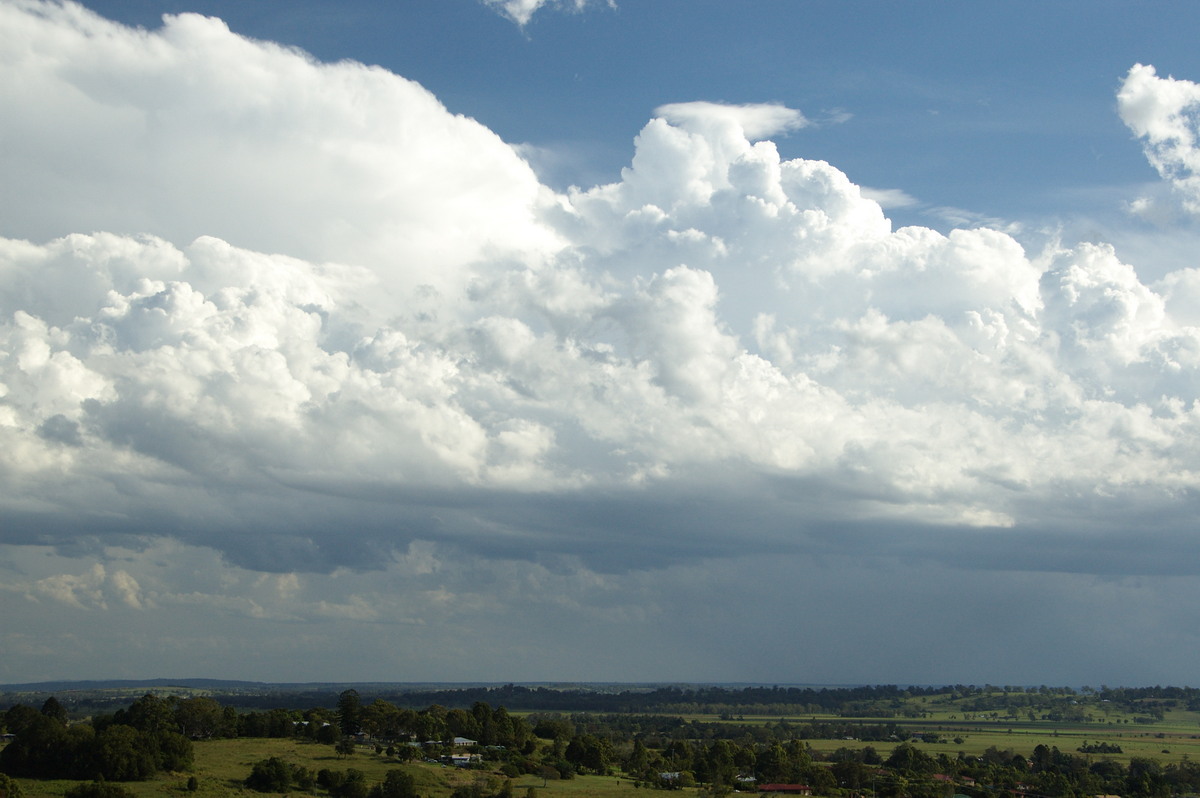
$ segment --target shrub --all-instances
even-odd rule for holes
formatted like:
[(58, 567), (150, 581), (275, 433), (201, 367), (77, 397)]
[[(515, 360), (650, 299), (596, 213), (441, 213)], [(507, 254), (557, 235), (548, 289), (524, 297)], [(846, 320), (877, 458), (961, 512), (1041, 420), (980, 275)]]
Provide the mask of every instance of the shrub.
[(290, 765), (278, 757), (272, 757), (253, 764), (251, 773), (244, 781), (245, 787), (261, 792), (285, 792), (289, 789), (292, 779), (292, 769)]
[(133, 793), (119, 785), (100, 780), (95, 782), (82, 784), (69, 788), (64, 794), (64, 798), (134, 798)]

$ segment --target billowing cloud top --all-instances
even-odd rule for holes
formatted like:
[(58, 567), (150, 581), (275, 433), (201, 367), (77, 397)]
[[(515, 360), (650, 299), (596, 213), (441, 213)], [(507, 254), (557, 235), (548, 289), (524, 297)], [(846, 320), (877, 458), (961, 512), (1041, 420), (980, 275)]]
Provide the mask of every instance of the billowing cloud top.
[(1158, 77), (1154, 66), (1138, 64), (1131, 68), (1118, 95), (1120, 115), (1125, 124), (1138, 136), (1144, 139), (1146, 155), (1153, 166), (1181, 195), (1186, 208), (1193, 213), (1200, 213), (1200, 95), (1200, 86), (1189, 81)]
[[(0, 5), (2, 229), (0, 271), (0, 533), (7, 544), (146, 546), (164, 538), (211, 549), (244, 568), (283, 573), (376, 568), (429, 542), (515, 562), (562, 555), (601, 572), (651, 568), (750, 551), (840, 551), (926, 526), (1002, 552), (1010, 539), (1108, 540), (1109, 549), (1084, 559), (1068, 544), (1044, 552), (1039, 568), (1104, 572), (1130, 567), (1130, 518), (1153, 515), (1162, 558), (1143, 550), (1133, 568), (1148, 572), (1183, 568), (1174, 546), (1191, 526), (1199, 480), (1200, 269), (1177, 272), (1150, 286), (1108, 246), (1052, 247), (1030, 255), (1011, 236), (989, 229), (894, 229), (877, 203), (828, 162), (782, 158), (769, 137), (806, 124), (800, 112), (775, 105), (664, 105), (638, 135), (632, 162), (617, 182), (558, 195), (542, 185), (513, 149), (475, 121), (451, 114), (420, 86), (376, 67), (318, 63), (301, 52), (236, 36), (218, 19), (170, 16), (159, 31), (130, 30), (73, 5), (19, 0)], [(1160, 168), (1194, 202), (1196, 86), (1135, 66), (1120, 94), (1121, 112)], [(75, 602), (108, 579), (114, 602), (145, 605), (130, 574), (102, 571), (46, 584), (43, 593)], [(507, 4), (522, 22), (539, 4)]]

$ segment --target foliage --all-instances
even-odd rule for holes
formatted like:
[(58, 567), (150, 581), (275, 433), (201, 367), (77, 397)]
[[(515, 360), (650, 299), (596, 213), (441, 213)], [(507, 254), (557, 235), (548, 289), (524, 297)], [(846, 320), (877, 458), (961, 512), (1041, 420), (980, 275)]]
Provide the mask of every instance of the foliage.
[(355, 689), (348, 689), (340, 694), (337, 706), (337, 714), (340, 730), (343, 735), (352, 735), (358, 733), (361, 728), (363, 711), (359, 694)]
[(120, 785), (100, 780), (94, 782), (82, 784), (69, 788), (64, 794), (64, 798), (134, 798), (133, 793)]
[(255, 763), (252, 767), (251, 773), (244, 781), (245, 787), (261, 792), (273, 792), (280, 793), (288, 791), (292, 782), (292, 767), (279, 757), (272, 757)]
[[(995, 791), (1017, 791), (1061, 798), (1108, 793), (1141, 798), (1200, 793), (1200, 767), (1180, 754), (1200, 749), (1191, 739), (1197, 716), (1184, 713), (1191, 694), (1163, 690), (1125, 694), (1119, 711), (1095, 690), (954, 687), (938, 693), (881, 689), (848, 693), (836, 708), (842, 717), (740, 717), (725, 711), (723, 719), (681, 715), (549, 713), (520, 717), (485, 702), (411, 709), (374, 696), (367, 701), (342, 693), (324, 707), (284, 708), (239, 713), (212, 698), (140, 696), (126, 708), (67, 726), (60, 702), (14, 706), (0, 720), (17, 737), (0, 755), (0, 767), (16, 775), (52, 778), (138, 780), (164, 770), (188, 770), (194, 748), (207, 748), (230, 736), (259, 737), (254, 756), (241, 755), (222, 783), (244, 780), (246, 788), (276, 792), (312, 792), (318, 784), (334, 798), (442, 798), (457, 790), (457, 798), (509, 798), (515, 785), (507, 779), (421, 765), (398, 766), (412, 758), (450, 754), (446, 743), (422, 747), (410, 743), (460, 736), (478, 740), (483, 770), (519, 778), (519, 791), (543, 784), (545, 794), (585, 792), (591, 787), (557, 781), (580, 773), (589, 784), (602, 782), (590, 774), (617, 773), (626, 784), (674, 789), (698, 785), (709, 798), (720, 798), (741, 782), (808, 784), (818, 796), (873, 792), (881, 797), (938, 798), (953, 791), (979, 797), (982, 784)], [(313, 772), (331, 759), (328, 747), (303, 748), (318, 737), (337, 744), (344, 720), (355, 720), (368, 745), (355, 760), (363, 770)], [(902, 724), (878, 716), (847, 720), (846, 714), (872, 708), (915, 720)], [(1121, 726), (1159, 713), (1175, 720), (1151, 730)], [(1071, 728), (1049, 720), (1049, 715), (1084, 718)], [(725, 692), (740, 698), (787, 695), (773, 689), (765, 693)], [(661, 697), (697, 698), (693, 691), (656, 692)], [(1163, 764), (1152, 757), (1169, 746), (1175, 759)], [(192, 781), (201, 793), (211, 790), (208, 770), (203, 781)], [(1064, 731), (1064, 750), (1050, 744), (1060, 728)], [(312, 770), (287, 762), (304, 761)]]
[(0, 798), (23, 798), (21, 787), (17, 782), (5, 773), (0, 773)]
[(317, 773), (316, 784), (327, 790), (333, 798), (368, 798), (368, 789), (365, 775), (363, 771), (352, 768), (345, 771), (336, 771), (323, 769)]
[(72, 787), (64, 793), (64, 798), (133, 798), (133, 793), (118, 784), (102, 780), (98, 780)]
[(415, 782), (412, 776), (405, 771), (398, 769), (393, 769), (388, 771), (382, 783), (372, 787), (369, 793), (369, 798), (420, 798), (417, 792)]
[(60, 719), (66, 715), (50, 704), (47, 712), (37, 712), (19, 705), (5, 713), (5, 723), (16, 738), (0, 752), (0, 768), (12, 775), (40, 778), (61, 778), (86, 779), (100, 777), (109, 781), (144, 780), (163, 770), (183, 770), (191, 766), (193, 755), (192, 742), (175, 731), (171, 714), (158, 699), (147, 695), (126, 710), (92, 725), (83, 724), (69, 727)]

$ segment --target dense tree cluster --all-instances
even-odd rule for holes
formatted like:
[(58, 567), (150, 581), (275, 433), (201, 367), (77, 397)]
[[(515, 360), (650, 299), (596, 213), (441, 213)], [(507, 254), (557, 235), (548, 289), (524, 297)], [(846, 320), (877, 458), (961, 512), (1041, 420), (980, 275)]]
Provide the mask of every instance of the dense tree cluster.
[(0, 752), (0, 769), (11, 775), (42, 778), (103, 779), (110, 781), (142, 780), (164, 770), (175, 771), (190, 768), (193, 755), (191, 740), (180, 732), (172, 707), (168, 702), (148, 694), (126, 709), (113, 715), (95, 718), (91, 723), (68, 725), (57, 701), (47, 700), (40, 711), (24, 705), (13, 706), (3, 716), (4, 727), (16, 737)]
[(253, 764), (250, 775), (244, 780), (245, 787), (261, 792), (269, 792), (282, 793), (287, 792), (294, 786), (299, 790), (310, 791), (316, 782), (317, 775), (307, 768), (292, 765), (278, 757), (271, 757)]

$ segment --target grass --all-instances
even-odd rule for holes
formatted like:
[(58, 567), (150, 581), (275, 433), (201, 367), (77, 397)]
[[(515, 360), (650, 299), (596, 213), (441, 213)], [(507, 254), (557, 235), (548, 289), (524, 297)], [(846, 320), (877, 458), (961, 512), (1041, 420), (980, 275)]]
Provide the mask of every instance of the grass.
[[(241, 738), (196, 742), (193, 772), (166, 774), (144, 782), (121, 783), (138, 798), (223, 798), (227, 796), (242, 796), (246, 798), (270, 798), (281, 794), (259, 793), (245, 788), (242, 784), (255, 762), (274, 756), (315, 771), (325, 768), (335, 770), (357, 769), (363, 771), (369, 784), (381, 782), (390, 769), (401, 768), (413, 775), (419, 794), (428, 798), (445, 798), (458, 786), (478, 781), (485, 783), (485, 794), (498, 792), (503, 777), (484, 771), (459, 769), (426, 763), (402, 764), (365, 748), (348, 758), (339, 758), (330, 746), (295, 740)], [(524, 776), (513, 780), (514, 798), (525, 798), (527, 788), (533, 787), (538, 798), (617, 798), (634, 792), (633, 783), (626, 778), (583, 776), (568, 780), (543, 782), (540, 777)], [(60, 798), (78, 781), (18, 779), (25, 798)], [(186, 787), (190, 775), (197, 776), (198, 790), (189, 793)]]
[[(909, 731), (927, 731), (937, 733), (945, 743), (915, 743), (922, 750), (931, 754), (978, 756), (991, 747), (1029, 756), (1039, 743), (1075, 755), (1084, 743), (1111, 742), (1123, 748), (1121, 754), (1091, 754), (1092, 759), (1110, 759), (1126, 764), (1134, 757), (1155, 759), (1164, 764), (1200, 759), (1200, 712), (1177, 710), (1167, 712), (1162, 721), (1146, 725), (1133, 723), (1131, 715), (1113, 711), (1107, 715), (1097, 712), (1094, 722), (1056, 722), (1003, 717), (997, 720), (983, 719), (966, 720), (959, 708), (929, 705), (927, 718), (854, 718), (851, 722), (869, 725), (894, 723)], [(894, 740), (879, 742), (813, 739), (807, 741), (814, 751), (829, 753), (844, 747), (858, 750), (870, 744), (885, 759), (897, 744)], [(828, 714), (787, 715), (787, 721), (797, 724), (808, 722), (846, 722), (850, 719)], [(721, 722), (750, 726), (779, 722), (780, 716), (745, 715)], [(687, 720), (709, 722), (721, 720), (717, 715), (689, 714), (682, 716)]]
[[(1111, 759), (1126, 764), (1134, 757), (1145, 757), (1166, 764), (1188, 760), (1200, 760), (1200, 711), (1169, 710), (1161, 721), (1151, 724), (1133, 723), (1133, 715), (1105, 707), (1093, 707), (1093, 722), (1055, 722), (1007, 717), (991, 718), (978, 714), (968, 721), (960, 708), (932, 701), (917, 708), (927, 713), (921, 718), (854, 718), (854, 722), (868, 725), (894, 723), (907, 730), (934, 732), (947, 742), (916, 743), (919, 749), (931, 754), (978, 756), (991, 746), (1028, 757), (1039, 744), (1073, 754), (1086, 742), (1119, 744), (1122, 754), (1090, 754), (1092, 760)], [(254, 763), (273, 756), (309, 769), (362, 770), (369, 784), (381, 782), (389, 769), (402, 767), (414, 777), (419, 793), (426, 798), (447, 798), (456, 786), (480, 781), (486, 795), (498, 792), (502, 777), (482, 771), (465, 771), (426, 763), (403, 765), (365, 748), (349, 758), (338, 758), (331, 746), (296, 740), (242, 738), (196, 742), (193, 772), (164, 775), (149, 781), (124, 784), (138, 798), (221, 798), (228, 796), (263, 798), (263, 794), (247, 790), (241, 785)], [(645, 794), (624, 777), (583, 776), (568, 780), (543, 782), (540, 777), (523, 776), (513, 780), (513, 798), (526, 798), (527, 789), (533, 788), (537, 798), (631, 798), (631, 793)], [(76, 782), (18, 779), (26, 798), (59, 798)], [(830, 753), (842, 747), (860, 749), (870, 744), (885, 759), (897, 743), (844, 740), (808, 740), (814, 751)], [(777, 722), (780, 716), (747, 716), (723, 722), (751, 726)], [(843, 722), (848, 720), (829, 714), (788, 715), (788, 720), (800, 724), (813, 720)], [(686, 714), (684, 719), (705, 722), (721, 720), (716, 715)], [(191, 774), (198, 779), (198, 790), (190, 795), (185, 787)]]

